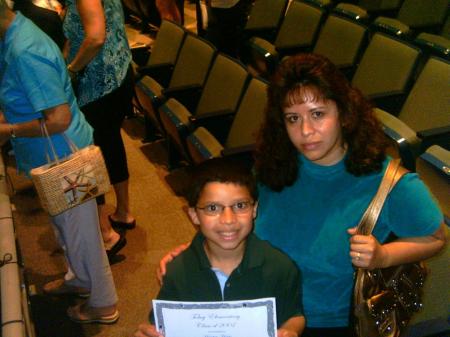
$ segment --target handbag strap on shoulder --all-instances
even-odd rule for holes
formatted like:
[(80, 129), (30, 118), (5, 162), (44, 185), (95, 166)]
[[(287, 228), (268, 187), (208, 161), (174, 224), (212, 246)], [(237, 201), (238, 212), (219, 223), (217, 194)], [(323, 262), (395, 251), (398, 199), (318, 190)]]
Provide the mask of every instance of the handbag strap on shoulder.
[(377, 192), (362, 217), (357, 227), (357, 233), (364, 235), (370, 235), (374, 228), (385, 201), (389, 193), (404, 174), (408, 172), (406, 169), (400, 166), (400, 159), (394, 159), (389, 162)]

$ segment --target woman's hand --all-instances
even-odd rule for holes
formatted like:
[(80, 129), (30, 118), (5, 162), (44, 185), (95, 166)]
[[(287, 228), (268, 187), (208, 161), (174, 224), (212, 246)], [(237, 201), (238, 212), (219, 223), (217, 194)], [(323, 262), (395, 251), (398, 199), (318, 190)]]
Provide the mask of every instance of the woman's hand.
[(281, 325), (281, 326), (277, 331), (277, 337), (300, 337), (305, 327), (305, 320), (304, 316), (294, 316), (289, 319)]
[(298, 334), (295, 332), (290, 330), (286, 330), (286, 329), (281, 328), (277, 330), (277, 337), (298, 337)]
[(347, 232), (351, 235), (350, 242), (350, 255), (352, 259), (352, 263), (357, 267), (370, 269), (379, 268), (385, 268), (384, 263), (386, 255), (383, 247), (373, 235), (364, 235), (356, 234), (356, 227), (350, 228)]
[(351, 236), (350, 241), (350, 255), (355, 266), (369, 269), (380, 268), (385, 268), (402, 264), (420, 261), (427, 259), (435, 255), (444, 247), (447, 242), (447, 227), (443, 222), (438, 229), (433, 234), (419, 237), (402, 237), (390, 242), (384, 244), (380, 244), (373, 235), (365, 236), (356, 234), (356, 228), (349, 229), (348, 232)]
[(158, 333), (154, 325), (148, 324), (149, 323), (144, 323), (139, 325), (138, 329), (134, 332), (133, 337), (164, 337), (162, 334)]
[(171, 262), (175, 257), (179, 255), (185, 250), (189, 247), (190, 243), (186, 243), (179, 246), (174, 249), (168, 253), (161, 259), (158, 267), (156, 271), (157, 279), (161, 286), (163, 283), (163, 277), (165, 276), (166, 272), (166, 268), (167, 264)]

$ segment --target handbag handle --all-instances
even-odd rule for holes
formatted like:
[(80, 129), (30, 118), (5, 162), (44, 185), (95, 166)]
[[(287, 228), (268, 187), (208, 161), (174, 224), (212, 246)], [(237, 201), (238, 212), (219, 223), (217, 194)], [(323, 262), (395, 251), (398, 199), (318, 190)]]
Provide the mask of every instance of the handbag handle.
[(392, 189), (404, 174), (408, 172), (407, 170), (400, 166), (400, 159), (392, 159), (389, 163), (376, 194), (375, 195), (372, 200), (362, 217), (357, 227), (357, 233), (364, 235), (370, 235), (374, 228), (387, 196)]
[[(60, 164), (61, 160), (57, 154), (52, 140), (49, 134), (45, 123), (45, 119), (44, 118), (40, 118), (40, 122), (41, 132), (43, 137), (46, 138), (52, 153), (54, 160), (58, 164)], [(79, 151), (78, 147), (70, 140), (64, 132), (63, 131), (62, 135), (69, 147), (72, 153)], [(49, 164), (52, 162), (49, 155), (48, 150), (46, 153), (47, 160)]]

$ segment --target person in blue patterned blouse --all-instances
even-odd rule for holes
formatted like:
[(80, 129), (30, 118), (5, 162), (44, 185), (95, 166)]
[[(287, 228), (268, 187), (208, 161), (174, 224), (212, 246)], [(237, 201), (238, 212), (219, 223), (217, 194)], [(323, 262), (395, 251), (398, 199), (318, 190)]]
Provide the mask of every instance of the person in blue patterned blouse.
[(108, 171), (116, 196), (116, 207), (115, 212), (106, 217), (103, 198), (96, 199), (99, 205), (100, 221), (103, 237), (108, 254), (111, 259), (126, 243), (125, 237), (112, 229), (111, 225), (117, 229), (133, 229), (136, 224), (135, 220), (130, 211), (128, 185), (129, 174), (128, 170), (125, 150), (120, 131), (123, 120), (132, 108), (133, 87), (132, 72), (130, 65), (131, 59), (131, 54), (125, 30), (123, 10), (120, 0), (103, 1), (99, 0), (67, 0), (66, 5), (66, 14), (64, 22), (64, 31), (68, 40), (67, 57), (68, 69), (73, 81), (79, 104), (88, 121), (94, 129), (94, 143), (100, 147), (103, 153)]

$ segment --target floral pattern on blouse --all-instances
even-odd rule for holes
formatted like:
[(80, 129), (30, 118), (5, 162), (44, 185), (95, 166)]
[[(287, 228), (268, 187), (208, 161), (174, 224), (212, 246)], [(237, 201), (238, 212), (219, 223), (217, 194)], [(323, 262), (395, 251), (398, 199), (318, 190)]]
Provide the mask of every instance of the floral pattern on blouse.
[[(102, 0), (106, 22), (106, 39), (102, 48), (96, 56), (79, 75), (79, 81), (77, 91), (78, 102), (81, 107), (102, 97), (116, 89), (121, 85), (126, 75), (131, 59), (131, 54), (125, 30), (123, 9), (120, 0)], [(64, 22), (64, 32), (70, 43), (70, 49), (67, 61), (69, 63), (72, 61), (79, 49), (84, 38), (84, 31), (79, 13), (76, 4), (77, 0), (66, 0), (67, 10)]]

